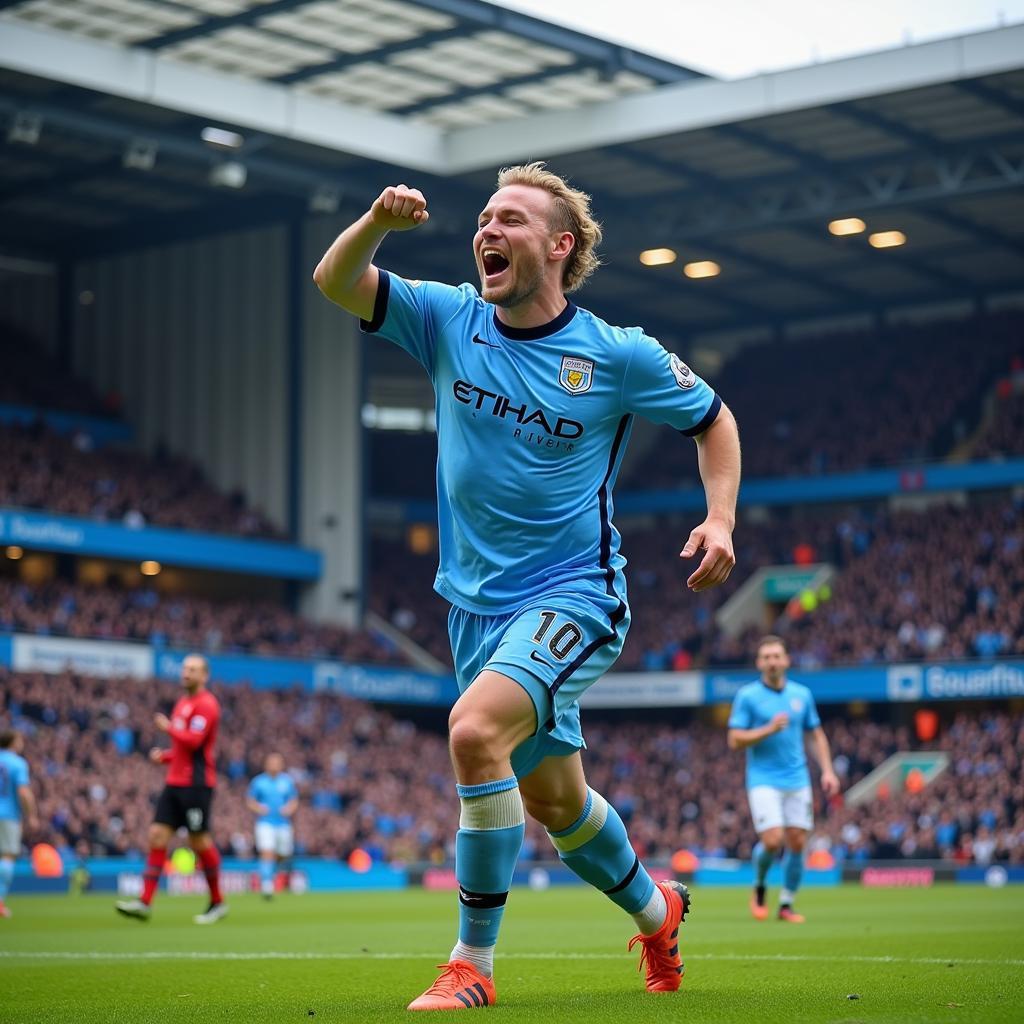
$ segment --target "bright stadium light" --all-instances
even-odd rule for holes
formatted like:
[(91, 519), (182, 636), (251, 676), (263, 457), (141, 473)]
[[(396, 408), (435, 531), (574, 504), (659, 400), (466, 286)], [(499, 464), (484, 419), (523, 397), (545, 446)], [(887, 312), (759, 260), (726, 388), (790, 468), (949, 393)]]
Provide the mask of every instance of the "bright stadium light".
[(677, 253), (673, 250), (669, 248), (655, 248), (642, 251), (639, 257), (640, 262), (646, 266), (655, 266), (671, 264), (675, 262), (677, 258)]
[(162, 568), (161, 564), (154, 560), (145, 560), (140, 565), (140, 573), (146, 576), (156, 576), (161, 572)]
[(901, 246), (906, 243), (906, 235), (897, 229), (872, 233), (867, 240), (871, 246), (877, 248), (885, 248)]
[(6, 554), (7, 558), (14, 561), (19, 560), (23, 557), (24, 553), (23, 549), (19, 546), (15, 545), (11, 545), (6, 548)]
[(245, 165), (236, 161), (227, 161), (213, 165), (210, 171), (210, 183), (216, 186), (238, 189), (244, 188), (247, 178), (247, 169)]
[(202, 140), (212, 145), (225, 148), (236, 149), (241, 148), (245, 141), (243, 136), (236, 132), (212, 126), (205, 126), (200, 133)]
[(688, 278), (695, 279), (707, 278), (717, 276), (722, 272), (719, 263), (709, 260), (690, 262), (684, 266), (684, 273)]
[(848, 218), (842, 218), (831, 221), (828, 225), (828, 229), (830, 233), (836, 236), (844, 236), (862, 233), (866, 230), (866, 225), (864, 221), (857, 217), (850, 217)]

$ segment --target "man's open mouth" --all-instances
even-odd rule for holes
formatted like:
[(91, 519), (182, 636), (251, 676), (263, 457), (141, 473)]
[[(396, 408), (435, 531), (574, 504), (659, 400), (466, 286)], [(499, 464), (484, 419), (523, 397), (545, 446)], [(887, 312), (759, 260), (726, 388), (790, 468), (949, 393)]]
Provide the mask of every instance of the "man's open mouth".
[(509, 261), (504, 254), (493, 248), (483, 248), (481, 255), (482, 263), (486, 279), (490, 281), (496, 278), (506, 271), (509, 267)]

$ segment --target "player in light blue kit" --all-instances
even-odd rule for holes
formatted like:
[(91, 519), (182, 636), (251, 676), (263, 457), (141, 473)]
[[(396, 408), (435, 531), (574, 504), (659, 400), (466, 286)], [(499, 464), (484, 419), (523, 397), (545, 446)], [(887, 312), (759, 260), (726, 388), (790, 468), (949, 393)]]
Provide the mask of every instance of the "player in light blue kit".
[(689, 905), (686, 888), (675, 882), (655, 884), (635, 854), (615, 808), (585, 784), (578, 699), (618, 658), (630, 620), (618, 533), (612, 522), (612, 491), (635, 414), (642, 415), (695, 438), (709, 515), (688, 537), (681, 556), (705, 555), (687, 585), (698, 591), (724, 582), (734, 565), (732, 539), (740, 466), (736, 421), (710, 387), (640, 328), (614, 328), (566, 299), (596, 268), (600, 228), (590, 214), (589, 198), (537, 163), (501, 171), (497, 190), (481, 212), (472, 245), (482, 288), (406, 280), (373, 266), (374, 253), (388, 232), (415, 229), (429, 218), (423, 193), (403, 185), (387, 187), (364, 215), (333, 243), (313, 275), (324, 295), (362, 319), (362, 330), (380, 335), (406, 349), (429, 373), (436, 394), (440, 563), (435, 587), (452, 604), (448, 628), (461, 695), (449, 717), (450, 749), (462, 808), (455, 852), (461, 915), (458, 940), (439, 978), (409, 1009), (471, 1009), (494, 1004), (493, 953), (528, 814), (543, 824), (563, 862), (631, 915), (637, 924), (649, 992), (675, 991), (683, 974), (677, 932)]
[(255, 828), (255, 844), (260, 860), (261, 892), (266, 900), (273, 897), (275, 869), (292, 857), (294, 850), (294, 835), (292, 819), (298, 806), (299, 795), (293, 779), (285, 771), (284, 758), (278, 753), (270, 753), (265, 760), (265, 772), (251, 779), (246, 801), (249, 810), (257, 816)]
[(761, 675), (760, 681), (747, 684), (736, 695), (729, 718), (727, 739), (730, 749), (747, 751), (746, 783), (751, 813), (759, 839), (754, 851), (755, 887), (750, 910), (757, 920), (767, 919), (765, 878), (772, 863), (786, 847), (788, 854), (784, 867), (784, 886), (780, 894), (779, 919), (793, 923), (803, 923), (805, 919), (792, 908), (802, 877), (804, 848), (813, 823), (813, 800), (804, 742), (806, 733), (810, 732), (815, 756), (821, 770), (821, 785), (826, 797), (839, 792), (839, 783), (833, 769), (829, 744), (820, 721), (810, 689), (786, 678), (790, 663), (785, 643), (779, 636), (763, 636), (757, 648), (756, 666)]
[(23, 742), (21, 734), (13, 730), (2, 730), (0, 734), (0, 918), (12, 917), (10, 909), (6, 905), (6, 899), (12, 883), (15, 862), (21, 851), (22, 823), (32, 832), (37, 828), (35, 800), (30, 788), (30, 776), (28, 764), (22, 756)]

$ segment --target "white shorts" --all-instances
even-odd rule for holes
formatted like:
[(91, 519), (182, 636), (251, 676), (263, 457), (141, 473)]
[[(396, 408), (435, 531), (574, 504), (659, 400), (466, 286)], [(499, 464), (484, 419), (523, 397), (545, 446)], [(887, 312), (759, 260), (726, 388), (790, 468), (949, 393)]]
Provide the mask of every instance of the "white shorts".
[(22, 827), (20, 821), (10, 820), (0, 820), (0, 855), (18, 857), (21, 852), (21, 843)]
[(292, 855), (294, 849), (293, 828), (290, 824), (276, 825), (260, 822), (255, 825), (255, 845), (258, 852), (263, 853), (269, 852), (281, 857), (288, 857)]
[(793, 790), (785, 790), (770, 786), (756, 786), (748, 790), (748, 798), (755, 829), (758, 834), (770, 829), (783, 827), (796, 828), (811, 832), (813, 825), (813, 807), (812, 788), (808, 786)]

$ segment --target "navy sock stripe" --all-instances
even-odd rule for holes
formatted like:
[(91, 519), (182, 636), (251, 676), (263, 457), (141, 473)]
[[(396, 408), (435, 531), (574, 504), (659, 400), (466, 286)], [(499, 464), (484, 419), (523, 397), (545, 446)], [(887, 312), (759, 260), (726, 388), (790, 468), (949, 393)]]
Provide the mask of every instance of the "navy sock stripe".
[(640, 863), (638, 855), (634, 859), (633, 865), (623, 880), (612, 888), (604, 890), (605, 895), (610, 896), (626, 888), (633, 880), (637, 874), (640, 868)]
[(475, 893), (460, 886), (459, 899), (462, 904), (477, 909), (490, 909), (502, 907), (507, 903), (508, 891), (497, 893)]

